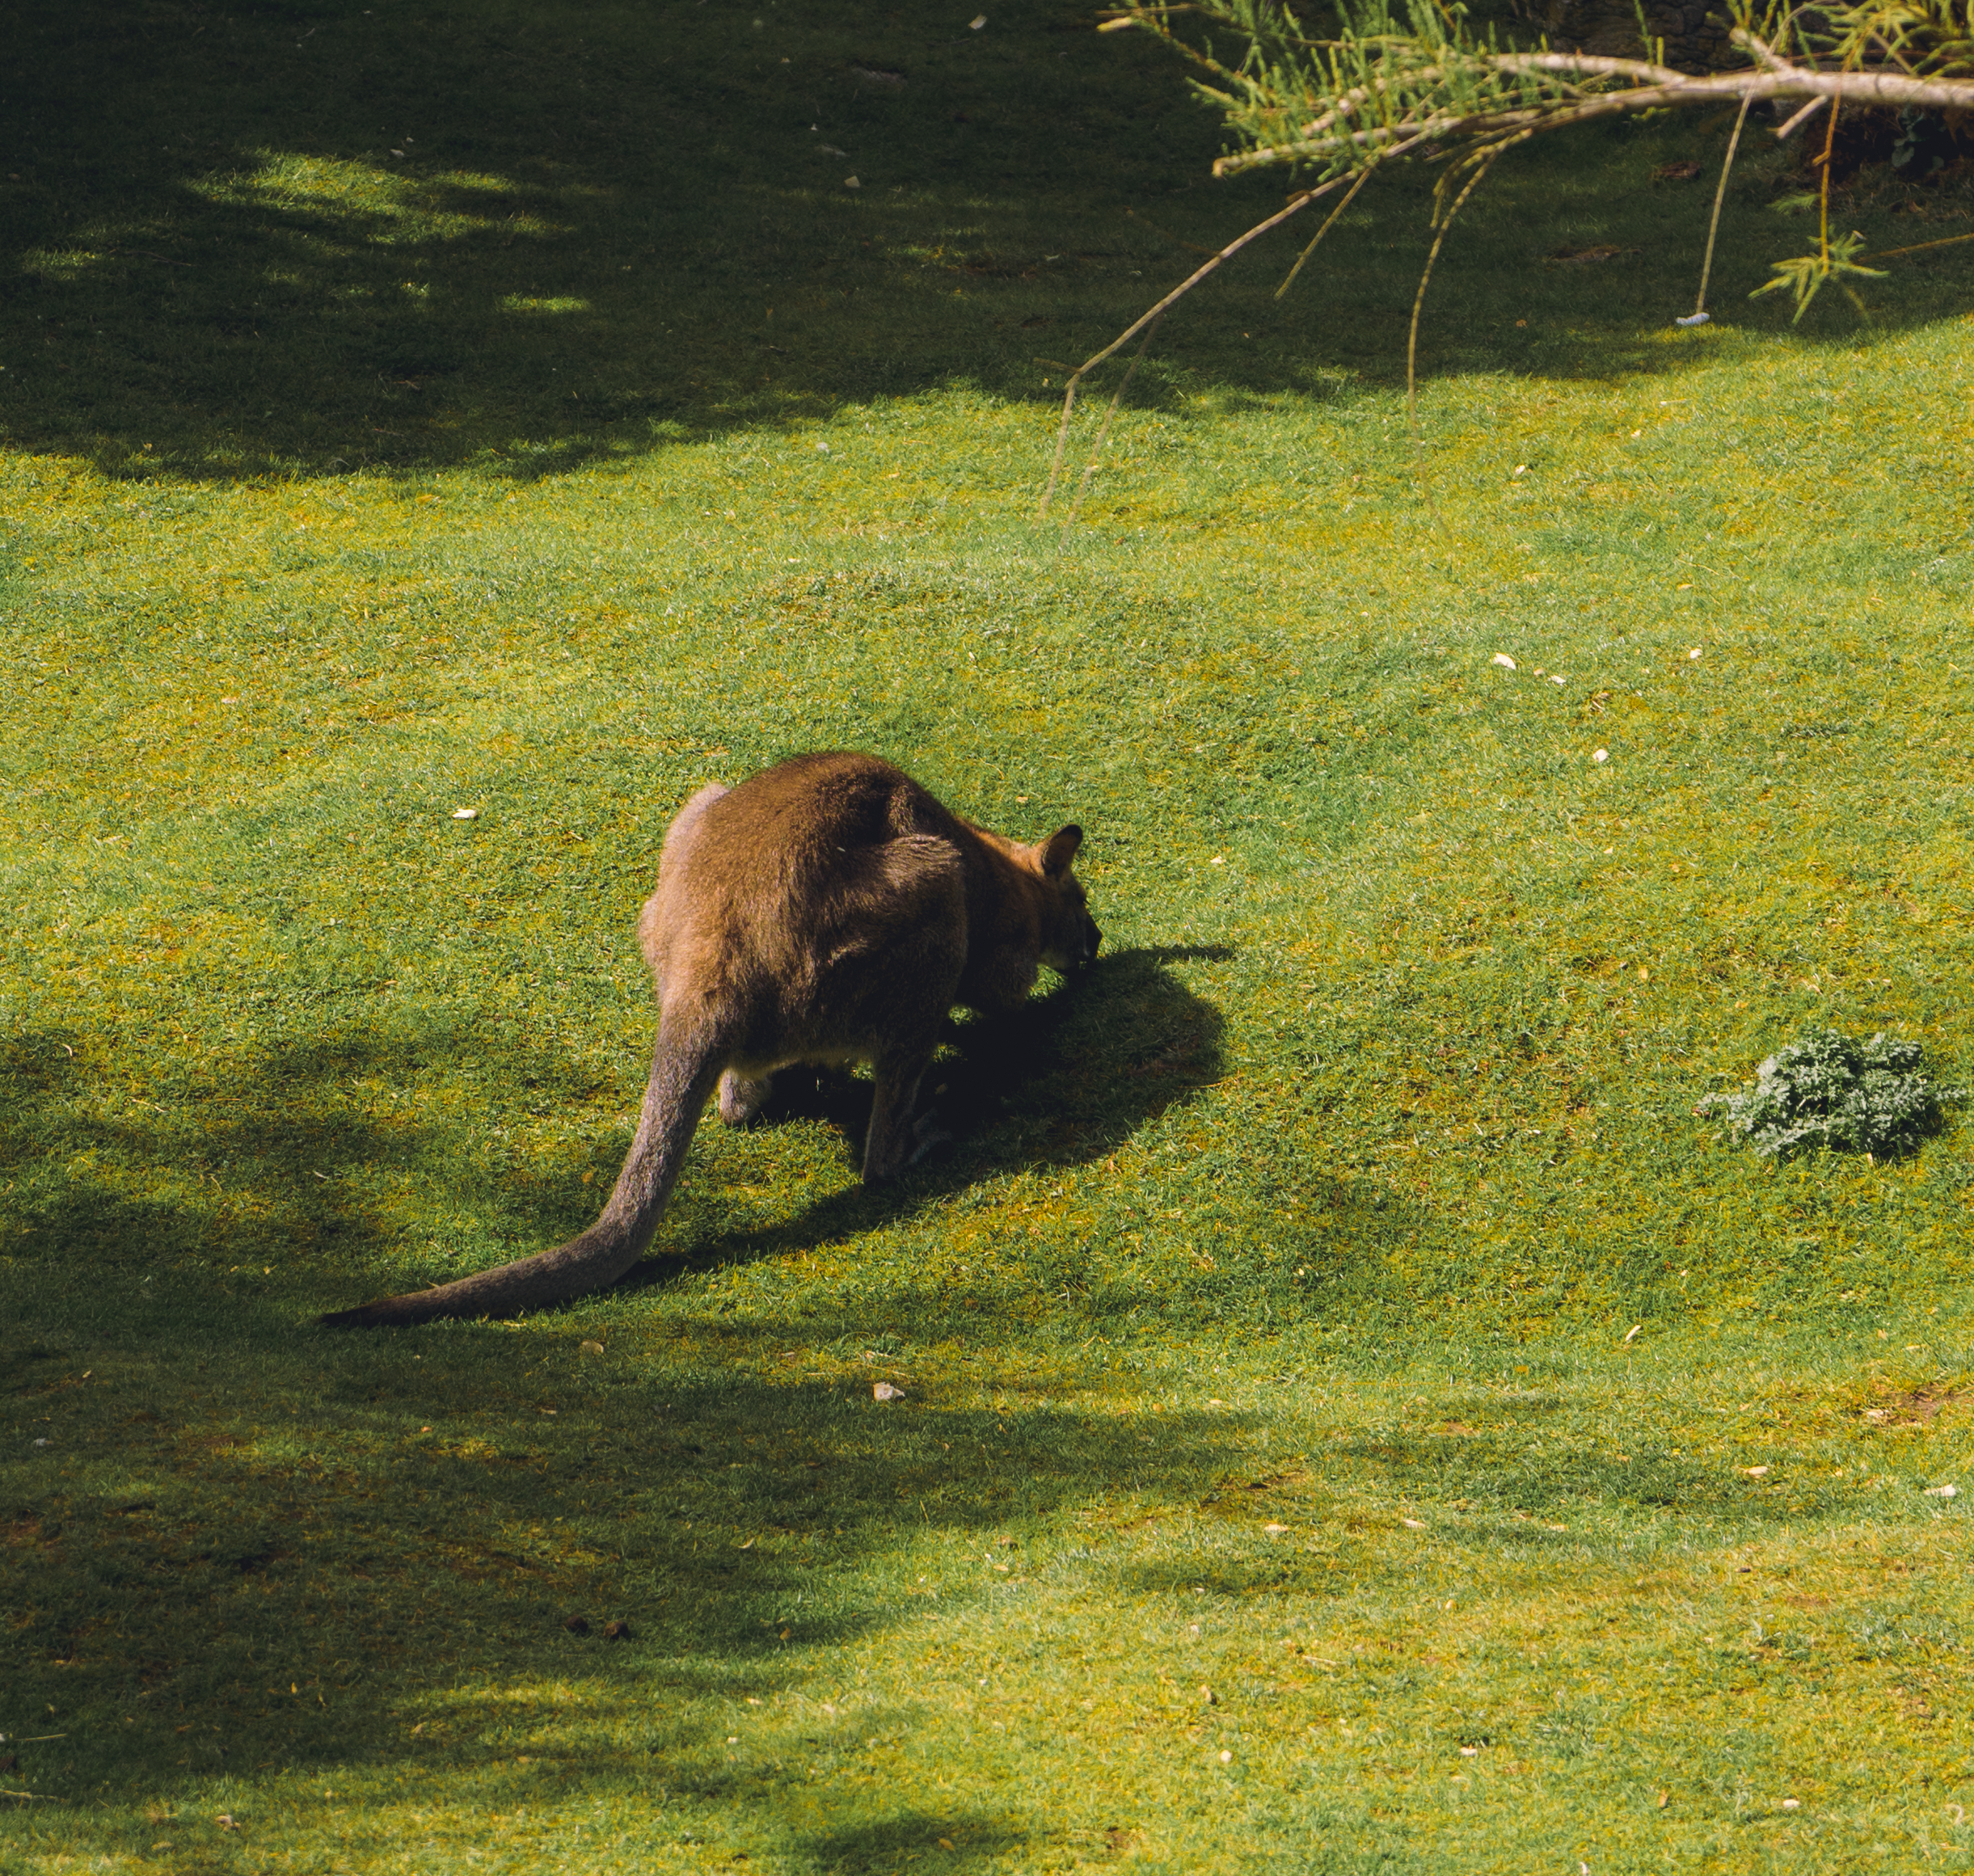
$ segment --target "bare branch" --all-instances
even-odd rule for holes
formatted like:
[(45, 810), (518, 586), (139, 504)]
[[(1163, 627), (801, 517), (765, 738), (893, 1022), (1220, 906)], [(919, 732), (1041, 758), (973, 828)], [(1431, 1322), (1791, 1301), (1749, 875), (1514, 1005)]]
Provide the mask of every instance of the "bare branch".
[(1785, 141), (1828, 103), (1827, 98), (1813, 98), (1791, 116), (1774, 133), (1777, 142)]
[(1242, 248), (1301, 211), (1304, 207), (1341, 186), (1348, 176), (1340, 175), (1295, 196), (1285, 208), (1238, 236), (1164, 297), (1110, 344), (1084, 362), (1068, 380), (1054, 458), (1037, 513), (1038, 520), (1046, 516), (1058, 478), (1076, 396), (1083, 377), (1113, 356), (1146, 327), (1158, 321), (1175, 302)]
[[(1264, 167), (1331, 160), (1351, 147), (1367, 152), (1402, 137), (1408, 144), (1448, 142), (1493, 137), (1505, 131), (1525, 128), (1539, 133), (1601, 119), (1664, 108), (1701, 108), (1790, 98), (1940, 109), (1974, 109), (1974, 79), (1917, 79), (1888, 72), (1825, 72), (1791, 66), (1779, 71), (1745, 71), (1691, 78), (1674, 73), (1665, 80), (1525, 110), (1459, 116), (1446, 114), (1351, 135), (1296, 141), (1223, 156), (1215, 162), (1213, 173), (1222, 177)], [(1527, 70), (1561, 72), (1584, 63), (1575, 54), (1504, 55)], [(1629, 62), (1601, 59), (1593, 63), (1618, 65)]]

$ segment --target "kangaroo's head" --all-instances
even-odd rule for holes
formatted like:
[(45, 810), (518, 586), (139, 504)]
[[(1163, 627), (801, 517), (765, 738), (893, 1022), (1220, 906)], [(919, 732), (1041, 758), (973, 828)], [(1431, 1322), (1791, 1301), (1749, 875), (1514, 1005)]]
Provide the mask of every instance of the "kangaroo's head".
[(1086, 892), (1071, 869), (1083, 839), (1081, 827), (1071, 824), (1059, 829), (1036, 849), (1044, 887), (1041, 960), (1050, 968), (1065, 973), (1093, 962), (1103, 936), (1088, 913)]

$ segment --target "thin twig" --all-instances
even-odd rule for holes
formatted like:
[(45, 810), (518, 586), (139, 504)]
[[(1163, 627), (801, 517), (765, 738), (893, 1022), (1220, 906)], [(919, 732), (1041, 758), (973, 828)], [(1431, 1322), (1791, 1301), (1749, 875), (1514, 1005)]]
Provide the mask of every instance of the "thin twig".
[(1714, 203), (1706, 247), (1692, 323), (1702, 323), (1706, 317), (1705, 301), (1724, 196), (1742, 131), (1750, 108), (1750, 101), (1744, 99), (1726, 152)]
[(1073, 373), (1067, 382), (1064, 406), (1048, 478), (1037, 512), (1038, 521), (1046, 516), (1065, 453), (1071, 416), (1081, 377), (1088, 369), (1088, 365)]
[(1305, 263), (1335, 223), (1369, 179), (1377, 163), (1376, 159), (1361, 171), (1348, 192), (1331, 212), (1315, 235), (1297, 258), (1274, 296), (1278, 299), (1284, 297)]
[(1863, 259), (1891, 258), (1945, 246), (1974, 240), (1974, 234), (1964, 234), (1888, 251), (1879, 251), (1854, 257)]
[(1785, 141), (1828, 101), (1824, 98), (1814, 98), (1798, 109), (1774, 133), (1777, 142)]
[(1123, 396), (1162, 321), (1162, 314), (1152, 322), (1118, 386), (1104, 416), (1064, 527), (1065, 532), (1076, 521)]
[(1409, 329), (1407, 357), (1407, 412), (1422, 490), (1436, 523), (1445, 530), (1424, 470), (1423, 440), (1419, 429), (1416, 407), (1416, 344), (1424, 297), (1443, 243), (1457, 214), (1499, 157), (1514, 144), (1524, 141), (1533, 133), (1523, 132), (1488, 150), (1441, 221), (1428, 257), (1415, 299)]
[[(1096, 30), (1100, 32), (1110, 32), (1123, 30), (1135, 25), (1138, 23), (1134, 14), (1110, 16), (1099, 24)], [(1190, 3), (1162, 5), (1156, 11), (1162, 15), (1197, 11), (1196, 7)]]
[(1828, 211), (1831, 181), (1831, 161), (1834, 147), (1834, 138), (1840, 114), (1841, 99), (1833, 99), (1827, 128), (1825, 147), (1820, 159), (1821, 179), (1820, 194), (1820, 258), (1827, 273), (1829, 264)]
[(1058, 478), (1066, 444), (1071, 414), (1080, 382), (1090, 371), (1105, 362), (1193, 287), (1246, 246), (1299, 212), (1303, 207), (1341, 186), (1346, 177), (1340, 175), (1296, 196), (1284, 209), (1259, 222), (1222, 248), (1164, 297), (1109, 345), (1086, 361), (1068, 380), (1053, 461), (1037, 512), (1037, 520), (1046, 516)]

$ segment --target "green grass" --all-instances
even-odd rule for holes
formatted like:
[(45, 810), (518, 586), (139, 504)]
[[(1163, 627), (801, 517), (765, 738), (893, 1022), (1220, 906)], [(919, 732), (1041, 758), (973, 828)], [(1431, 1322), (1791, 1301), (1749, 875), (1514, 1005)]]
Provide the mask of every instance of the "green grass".
[[(27, 24), (2, 99), (8, 288), (0, 318), (0, 621), (11, 731), (0, 758), (0, 1869), (833, 1870), (1907, 1870), (1963, 1857), (1971, 1637), (1968, 1490), (1971, 1160), (1961, 1112), (1908, 1159), (1758, 1161), (1691, 1111), (1812, 1022), (1917, 1037), (1944, 1081), (1968, 1073), (1969, 262), (1944, 248), (1871, 285), (1874, 322), (1741, 297), (1807, 236), (1765, 204), (1802, 185), (1764, 156), (1730, 195), (1710, 327), (1684, 333), (1711, 192), (1651, 172), (1721, 150), (1727, 125), (1661, 120), (1509, 160), (1449, 241), (1428, 302), (1421, 419), (1436, 524), (1406, 441), (1401, 367), (1430, 177), (1402, 179), (1346, 221), (1282, 302), (1292, 241), (1249, 255), (1166, 323), (1073, 529), (1034, 524), (1063, 374), (1280, 191), (1204, 182), (1216, 137), (1153, 49), (1051, 7), (804, 24), (787, 9), (158, 4), (118, 31), (48, 9)], [(824, 744), (882, 752), (983, 822), (1032, 837), (1076, 818), (1107, 956), (1003, 1034), (963, 1029), (944, 1073), (959, 1142), (891, 1191), (856, 1183), (857, 1087), (804, 1090), (772, 1127), (702, 1134), (651, 1258), (616, 1292), (517, 1323), (331, 1336), (314, 1313), (546, 1246), (592, 1216), (627, 1141), (652, 1019), (631, 930), (669, 816), (698, 783)], [(1866, 175), (1841, 209), (1879, 247), (1964, 228), (1965, 190), (1899, 192)], [(1639, 251), (1599, 267), (1543, 259), (1596, 242)]]

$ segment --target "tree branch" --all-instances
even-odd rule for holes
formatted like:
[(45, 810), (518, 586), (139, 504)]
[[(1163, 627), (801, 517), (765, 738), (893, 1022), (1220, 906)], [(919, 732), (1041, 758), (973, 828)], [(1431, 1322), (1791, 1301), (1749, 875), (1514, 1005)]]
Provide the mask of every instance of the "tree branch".
[[(1601, 119), (1664, 108), (1694, 108), (1789, 99), (1945, 109), (1974, 109), (1974, 80), (1917, 79), (1892, 73), (1824, 72), (1792, 66), (1780, 71), (1749, 71), (1697, 78), (1673, 74), (1649, 84), (1515, 111), (1461, 116), (1443, 114), (1345, 136), (1294, 141), (1222, 156), (1213, 166), (1217, 177), (1284, 163), (1307, 163), (1332, 159), (1347, 150), (1369, 150), (1398, 137), (1411, 144), (1492, 137), (1521, 128), (1536, 134)], [(1631, 62), (1554, 54), (1501, 55), (1502, 68), (1567, 73), (1590, 65), (1622, 65)]]

